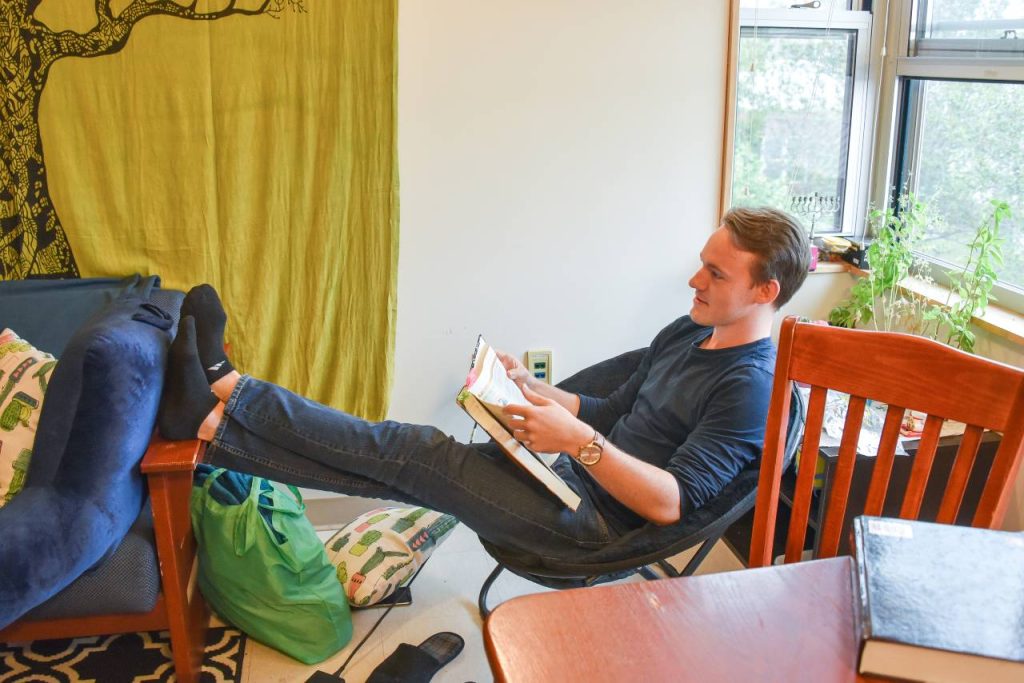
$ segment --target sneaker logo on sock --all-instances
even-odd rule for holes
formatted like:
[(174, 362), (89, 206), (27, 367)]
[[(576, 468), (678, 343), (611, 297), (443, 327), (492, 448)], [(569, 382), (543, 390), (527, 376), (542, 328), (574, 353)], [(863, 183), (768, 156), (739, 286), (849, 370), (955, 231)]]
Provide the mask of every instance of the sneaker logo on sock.
[(207, 368), (207, 371), (214, 372), (218, 371), (224, 364), (227, 361), (220, 361), (214, 365)]

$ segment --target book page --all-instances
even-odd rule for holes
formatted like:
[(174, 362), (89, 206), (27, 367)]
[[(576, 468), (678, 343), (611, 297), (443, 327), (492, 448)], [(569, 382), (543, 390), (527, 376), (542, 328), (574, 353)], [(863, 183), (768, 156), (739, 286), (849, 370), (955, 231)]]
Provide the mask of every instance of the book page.
[[(480, 335), (478, 339), (472, 367), (467, 382), (466, 389), (480, 400), (491, 415), (503, 425), (510, 433), (514, 432), (514, 422), (519, 418), (508, 418), (501, 409), (507, 405), (530, 405), (518, 386), (507, 376), (507, 372), (493, 348)], [(558, 453), (543, 453), (530, 450), (548, 469), (557, 457)]]
[(471, 373), (475, 375), (472, 382), (467, 386), (468, 390), (483, 402), (494, 406), (503, 407), (510, 404), (528, 405), (528, 402), (517, 385), (507, 376), (507, 372), (494, 350), (481, 339), (478, 343), (478, 350)]

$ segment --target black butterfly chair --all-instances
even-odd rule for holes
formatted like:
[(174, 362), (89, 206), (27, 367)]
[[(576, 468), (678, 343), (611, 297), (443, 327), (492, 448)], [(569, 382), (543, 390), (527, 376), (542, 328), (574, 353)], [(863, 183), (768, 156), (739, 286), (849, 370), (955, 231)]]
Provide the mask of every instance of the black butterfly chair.
[[(619, 538), (600, 550), (583, 552), (575, 557), (555, 560), (497, 546), (480, 537), (483, 547), (498, 563), (481, 588), (477, 605), (484, 620), (491, 610), (487, 605), (488, 592), (502, 571), (506, 570), (540, 585), (558, 589), (590, 586), (627, 577), (638, 572), (647, 579), (663, 578), (652, 568), (657, 565), (667, 577), (689, 576), (695, 571), (727, 529), (754, 506), (761, 462), (756, 461), (746, 466), (718, 495), (676, 524), (663, 526), (650, 523)], [(639, 364), (646, 348), (622, 354), (587, 368), (558, 384), (563, 390), (599, 397), (604, 397), (627, 380)], [(791, 408), (785, 458), (791, 460), (802, 438), (804, 417), (804, 402), (793, 386)], [(667, 559), (699, 544), (700, 548), (683, 569), (678, 571)]]

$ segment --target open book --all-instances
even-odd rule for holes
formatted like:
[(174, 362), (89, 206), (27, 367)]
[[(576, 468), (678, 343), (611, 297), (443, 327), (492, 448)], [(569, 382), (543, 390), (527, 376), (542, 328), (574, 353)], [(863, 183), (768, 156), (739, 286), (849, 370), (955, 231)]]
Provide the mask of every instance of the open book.
[(495, 440), (507, 455), (541, 483), (574, 512), (579, 506), (580, 498), (542, 458), (513, 437), (512, 419), (504, 415), (502, 408), (510, 404), (530, 404), (519, 388), (508, 376), (505, 369), (493, 348), (488, 345), (481, 336), (478, 340), (471, 368), (465, 385), (457, 397), (457, 402), (481, 428)]

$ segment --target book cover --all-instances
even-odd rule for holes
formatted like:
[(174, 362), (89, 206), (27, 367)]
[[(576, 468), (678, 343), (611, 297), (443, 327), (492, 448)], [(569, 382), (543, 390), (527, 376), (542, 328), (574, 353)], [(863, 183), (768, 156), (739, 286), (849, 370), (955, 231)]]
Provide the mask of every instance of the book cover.
[(859, 624), (862, 640), (860, 672), (921, 681), (984, 681), (988, 683), (1024, 681), (1024, 533), (995, 531), (948, 525), (862, 516), (855, 519), (853, 527), (859, 600)]
[(456, 397), (456, 401), (485, 432), (498, 443), (508, 456), (536, 479), (573, 511), (577, 510), (581, 499), (547, 463), (541, 454), (537, 454), (514, 438), (512, 421), (502, 412), (502, 407), (511, 404), (529, 404), (518, 386), (510, 379), (493, 349), (480, 336), (477, 343), (472, 366), (465, 385)]

